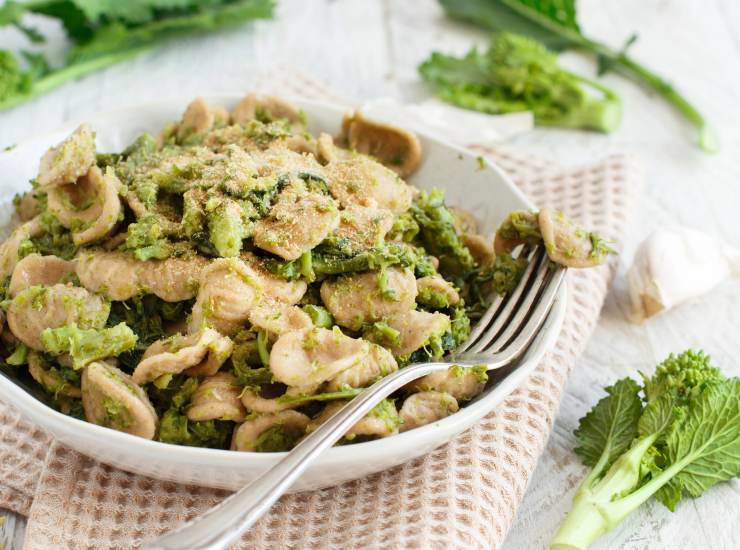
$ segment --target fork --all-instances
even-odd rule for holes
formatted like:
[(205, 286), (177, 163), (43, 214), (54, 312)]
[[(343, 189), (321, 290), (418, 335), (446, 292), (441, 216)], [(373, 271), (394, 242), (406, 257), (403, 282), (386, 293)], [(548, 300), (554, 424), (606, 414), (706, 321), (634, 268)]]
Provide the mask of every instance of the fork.
[(261, 477), (232, 495), (208, 512), (144, 546), (148, 550), (221, 550), (226, 548), (259, 519), (287, 490), (322, 452), (334, 444), (357, 422), (385, 397), (412, 381), (435, 372), (446, 370), (455, 365), (467, 366), (486, 365), (488, 371), (511, 365), (523, 354), (537, 335), (555, 300), (567, 270), (550, 262), (543, 246), (539, 245), (533, 249), (520, 252), (529, 256), (529, 263), (514, 291), (504, 297), (497, 297), (486, 311), (468, 338), (454, 353), (443, 361), (412, 364), (381, 379), (360, 394), (304, 439), (277, 464)]

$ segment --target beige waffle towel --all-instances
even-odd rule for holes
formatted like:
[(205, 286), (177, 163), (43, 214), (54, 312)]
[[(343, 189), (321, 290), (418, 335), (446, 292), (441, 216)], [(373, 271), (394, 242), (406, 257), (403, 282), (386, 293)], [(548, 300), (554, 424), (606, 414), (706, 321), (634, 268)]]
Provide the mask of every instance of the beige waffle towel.
[[(566, 379), (596, 323), (613, 271), (613, 266), (569, 272), (570, 289), (567, 316), (556, 347), (548, 353), (530, 378), (500, 406), (472, 429), (428, 455), (382, 473), (335, 487), (283, 497), (263, 519), (244, 536), (241, 547), (262, 549), (417, 548), (500, 548), (552, 427)], [(164, 482), (135, 475), (98, 463), (53, 441), (43, 430), (24, 421), (10, 404), (0, 403), (0, 505), (27, 516), (26, 549), (131, 548), (207, 510), (228, 494), (223, 491)], [(566, 169), (549, 162), (501, 149), (480, 151), (510, 174), (516, 183), (539, 205), (555, 207), (618, 243), (626, 227), (631, 205), (639, 187), (639, 173), (627, 158), (617, 155), (587, 167)], [(260, 83), (263, 90), (283, 94), (337, 100), (329, 92), (305, 77), (275, 78), (274, 74)]]

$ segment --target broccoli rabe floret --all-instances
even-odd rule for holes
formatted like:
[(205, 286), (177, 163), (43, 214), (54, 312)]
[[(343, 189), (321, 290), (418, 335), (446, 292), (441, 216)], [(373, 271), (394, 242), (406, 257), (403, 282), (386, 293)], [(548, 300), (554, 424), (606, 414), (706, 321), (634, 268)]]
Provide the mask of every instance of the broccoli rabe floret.
[(127, 229), (127, 238), (122, 248), (131, 251), (138, 260), (143, 261), (151, 259), (167, 259), (172, 253), (173, 249), (172, 245), (165, 236), (161, 222), (158, 216), (151, 215), (143, 218), (135, 223), (131, 223)]
[(454, 215), (445, 205), (443, 192), (437, 188), (429, 192), (422, 192), (412, 205), (411, 212), (420, 227), (420, 236), (426, 250), (440, 260), (440, 271), (444, 274), (448, 274), (459, 277), (468, 275), (475, 266), (475, 261), (469, 250), (464, 244), (461, 236), (456, 232)]
[(257, 452), (281, 452), (289, 450), (294, 446), (303, 434), (299, 431), (294, 429), (289, 429), (284, 425), (277, 424), (271, 427), (260, 434), (255, 441), (254, 450)]
[(131, 349), (136, 345), (137, 336), (124, 322), (110, 328), (100, 329), (80, 329), (75, 323), (58, 328), (47, 328), (41, 334), (41, 340), (45, 351), (54, 355), (69, 353), (73, 360), (73, 368), (80, 369), (94, 361), (111, 357), (116, 357), (122, 353)]
[(219, 200), (217, 199), (206, 204), (208, 230), (211, 242), (220, 256), (225, 257), (234, 257), (239, 255), (242, 247), (242, 241), (247, 235), (241, 207), (234, 201), (227, 199)]
[(185, 414), (171, 409), (165, 412), (160, 421), (159, 432), (159, 441), (179, 445), (224, 449), (228, 448), (234, 426), (233, 422), (217, 420), (199, 421), (190, 421)]
[(494, 291), (501, 296), (509, 293), (515, 289), (527, 265), (527, 260), (519, 257), (515, 258), (508, 254), (498, 254), (496, 258), (491, 274)]

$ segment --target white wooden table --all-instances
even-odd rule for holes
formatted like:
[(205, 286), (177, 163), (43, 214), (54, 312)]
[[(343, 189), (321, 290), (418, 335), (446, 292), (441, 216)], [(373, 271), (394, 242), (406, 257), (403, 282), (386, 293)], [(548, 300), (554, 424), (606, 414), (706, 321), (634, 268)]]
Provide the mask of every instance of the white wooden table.
[[(647, 184), (616, 283), (608, 299), (598, 328), (569, 384), (555, 428), (505, 546), (506, 550), (544, 549), (585, 471), (573, 454), (573, 430), (582, 414), (601, 397), (601, 388), (618, 378), (648, 369), (671, 352), (702, 346), (728, 371), (740, 375), (740, 281), (729, 281), (709, 295), (640, 327), (627, 323), (624, 275), (637, 242), (652, 229), (666, 223), (684, 223), (716, 233), (731, 242), (740, 241), (737, 207), (740, 203), (740, 3), (736, 0), (621, 0), (617, 2), (579, 1), (582, 26), (591, 34), (618, 46), (635, 30), (641, 37), (632, 50), (635, 56), (672, 78), (702, 109), (719, 130), (723, 146), (721, 154), (707, 157), (691, 145), (692, 132), (666, 106), (634, 85), (612, 75), (605, 80), (622, 93), (626, 112), (621, 129), (609, 137), (581, 132), (539, 130), (516, 139), (512, 145), (571, 164), (587, 162), (619, 149), (636, 153), (646, 166)], [(346, 96), (360, 100), (389, 95), (411, 100), (427, 94), (416, 76), (416, 66), (433, 48), (461, 53), (474, 43), (484, 43), (486, 34), (444, 19), (435, 0), (396, 1), (344, 0), (279, 0), (278, 19), (212, 36), (183, 40), (62, 88), (37, 101), (0, 116), (0, 148), (92, 112), (149, 100), (222, 91), (247, 91), (255, 74), (280, 62), (296, 66), (322, 80)], [(740, 481), (715, 487), (699, 500), (682, 502), (674, 515), (653, 501), (600, 541), (593, 548), (724, 550), (740, 548)], [(0, 538), (6, 549), (21, 548), (23, 520), (5, 512)], [(21, 43), (15, 31), (0, 31), (0, 46)], [(591, 71), (588, 61), (569, 53), (564, 62)]]

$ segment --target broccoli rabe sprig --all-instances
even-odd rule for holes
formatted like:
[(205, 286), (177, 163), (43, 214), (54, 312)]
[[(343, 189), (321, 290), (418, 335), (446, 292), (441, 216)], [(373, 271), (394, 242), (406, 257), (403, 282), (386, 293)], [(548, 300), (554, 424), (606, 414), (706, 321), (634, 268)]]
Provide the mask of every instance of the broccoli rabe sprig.
[(494, 33), (489, 47), (484, 53), (474, 49), (461, 58), (436, 52), (419, 67), (420, 74), (442, 99), (461, 107), (493, 114), (527, 111), (533, 111), (536, 124), (540, 125), (590, 129), (608, 133), (618, 128), (621, 117), (621, 101), (616, 93), (599, 83), (561, 68), (557, 62), (557, 55), (538, 42), (527, 37), (507, 32)]
[(274, 0), (211, 0), (204, 2), (193, 0), (138, 0), (134, 2), (94, 2), (79, 0), (30, 0), (23, 2), (9, 1), (0, 7), (0, 26), (12, 25), (26, 34), (34, 43), (44, 41), (43, 34), (24, 23), (24, 16), (29, 14), (57, 19), (61, 24), (72, 46), (66, 53), (64, 65), (51, 67), (40, 53), (22, 52), (25, 68), (11, 51), (0, 50), (0, 110), (10, 108), (43, 94), (64, 83), (132, 57), (173, 37), (185, 34), (211, 31), (255, 19), (272, 17)]
[(551, 545), (552, 550), (572, 550), (585, 549), (600, 536), (610, 530), (653, 495), (671, 510), (684, 496), (697, 497), (715, 484), (740, 475), (740, 379), (724, 377), (703, 352), (689, 350), (676, 356), (672, 355), (658, 366), (653, 377), (644, 376), (642, 385), (629, 378), (620, 380), (606, 390), (608, 394), (582, 419), (576, 433), (580, 445), (574, 450), (592, 470), (575, 493), (572, 509), (556, 533)]

